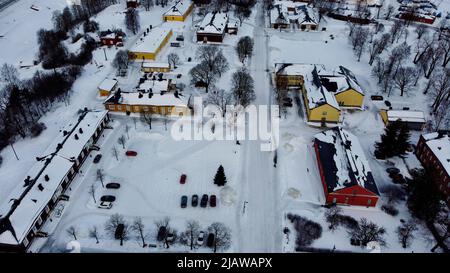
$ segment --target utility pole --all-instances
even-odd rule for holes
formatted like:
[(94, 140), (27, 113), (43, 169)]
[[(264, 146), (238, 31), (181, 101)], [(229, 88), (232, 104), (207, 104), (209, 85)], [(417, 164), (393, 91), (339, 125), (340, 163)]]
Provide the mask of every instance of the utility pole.
[(10, 145), (12, 149), (17, 160), (19, 160), (19, 158), (14, 148), (12, 143), (10, 143)]

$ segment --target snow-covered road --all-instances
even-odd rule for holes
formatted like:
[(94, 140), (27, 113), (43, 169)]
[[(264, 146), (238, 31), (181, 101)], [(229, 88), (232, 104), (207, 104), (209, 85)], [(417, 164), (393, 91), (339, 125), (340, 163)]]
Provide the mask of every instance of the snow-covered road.
[[(273, 163), (273, 153), (269, 152), (261, 151), (261, 141), (248, 141), (244, 143), (245, 146), (244, 167), (242, 179), (242, 191), (241, 200), (242, 208), (238, 219), (239, 231), (239, 248), (236, 252), (279, 252), (281, 244), (281, 235), (280, 216), (278, 208), (278, 196), (279, 198), (277, 183), (275, 179)], [(250, 68), (255, 83), (256, 105), (271, 105), (271, 92), (268, 68), (268, 38), (265, 29), (265, 17), (262, 5), (257, 6), (256, 24), (254, 31), (254, 50)]]

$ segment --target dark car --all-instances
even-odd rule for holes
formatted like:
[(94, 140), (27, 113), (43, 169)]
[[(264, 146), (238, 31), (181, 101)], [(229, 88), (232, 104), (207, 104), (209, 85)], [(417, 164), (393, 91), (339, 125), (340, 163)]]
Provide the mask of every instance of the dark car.
[(137, 156), (137, 152), (133, 151), (126, 151), (126, 156), (130, 156), (134, 157)]
[(113, 182), (106, 184), (105, 188), (106, 187), (108, 189), (118, 189), (120, 188), (120, 184), (118, 183)]
[(208, 196), (207, 194), (203, 194), (200, 202), (200, 206), (204, 208), (205, 207), (207, 206), (208, 202)]
[(97, 164), (95, 163), (97, 163), (101, 160), (102, 156), (101, 154), (97, 154), (94, 158), (93, 163)]
[(111, 195), (105, 195), (101, 197), (100, 200), (100, 201), (105, 202), (114, 202), (116, 199), (116, 197)]
[(157, 238), (158, 241), (160, 241), (164, 240), (166, 236), (167, 230), (165, 226), (161, 226), (158, 231)]
[(390, 176), (392, 180), (395, 184), (402, 184), (406, 183), (406, 181), (402, 174), (396, 173), (398, 174), (389, 174), (389, 178)]
[(185, 195), (184, 194), (181, 198), (181, 208), (185, 208), (187, 207), (188, 197)]
[(393, 167), (390, 167), (386, 169), (386, 172), (390, 174), (399, 174), (400, 172), (401, 171), (397, 168)]
[(208, 237), (207, 238), (207, 246), (211, 248), (212, 247), (214, 246), (215, 236), (213, 233), (209, 233)]
[(115, 239), (119, 239), (123, 236), (124, 228), (124, 224), (121, 223), (117, 225), (115, 232)]
[(210, 206), (212, 207), (216, 207), (216, 195), (211, 195), (210, 198)]
[(377, 95), (372, 95), (371, 98), (371, 100), (378, 101), (382, 101), (384, 99), (383, 96)]
[(197, 207), (198, 203), (198, 195), (194, 194), (196, 195), (192, 195), (191, 204), (192, 207)]
[(391, 103), (390, 102), (386, 100), (385, 103), (386, 106), (391, 107)]
[(284, 102), (283, 105), (285, 107), (292, 107), (293, 106), (292, 102)]
[(180, 177), (180, 184), (185, 184), (187, 176), (184, 174), (183, 173)]

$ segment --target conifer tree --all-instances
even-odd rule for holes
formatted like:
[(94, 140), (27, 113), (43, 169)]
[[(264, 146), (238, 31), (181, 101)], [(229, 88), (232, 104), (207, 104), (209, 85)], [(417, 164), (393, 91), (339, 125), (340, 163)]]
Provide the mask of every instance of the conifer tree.
[(405, 155), (407, 151), (410, 144), (409, 142), (410, 134), (409, 128), (408, 128), (406, 124), (401, 124), (398, 135), (396, 143), (396, 155), (401, 156)]
[(225, 174), (224, 169), (222, 165), (220, 165), (215, 176), (214, 180), (214, 184), (216, 184), (218, 186), (224, 186), (227, 182), (227, 180)]
[(383, 159), (391, 157), (395, 155), (396, 147), (396, 142), (398, 133), (400, 126), (400, 121), (396, 121), (391, 123), (389, 123), (387, 127), (386, 125), (385, 131), (383, 135), (381, 135), (381, 142), (377, 142), (375, 145), (375, 156), (380, 159)]

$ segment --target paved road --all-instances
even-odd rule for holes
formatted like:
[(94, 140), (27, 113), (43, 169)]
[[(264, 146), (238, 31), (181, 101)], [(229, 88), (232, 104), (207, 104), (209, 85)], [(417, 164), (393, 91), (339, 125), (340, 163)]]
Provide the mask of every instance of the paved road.
[[(274, 173), (272, 152), (261, 151), (261, 141), (247, 141), (244, 143), (245, 155), (245, 169), (242, 181), (242, 202), (246, 202), (245, 206), (246, 208), (239, 220), (240, 232), (240, 237), (239, 252), (279, 252), (281, 249), (280, 217), (278, 207), (278, 188)], [(271, 105), (271, 92), (268, 69), (268, 37), (265, 31), (264, 14), (261, 4), (259, 5), (254, 33), (254, 51), (250, 69), (255, 82), (256, 105)]]

